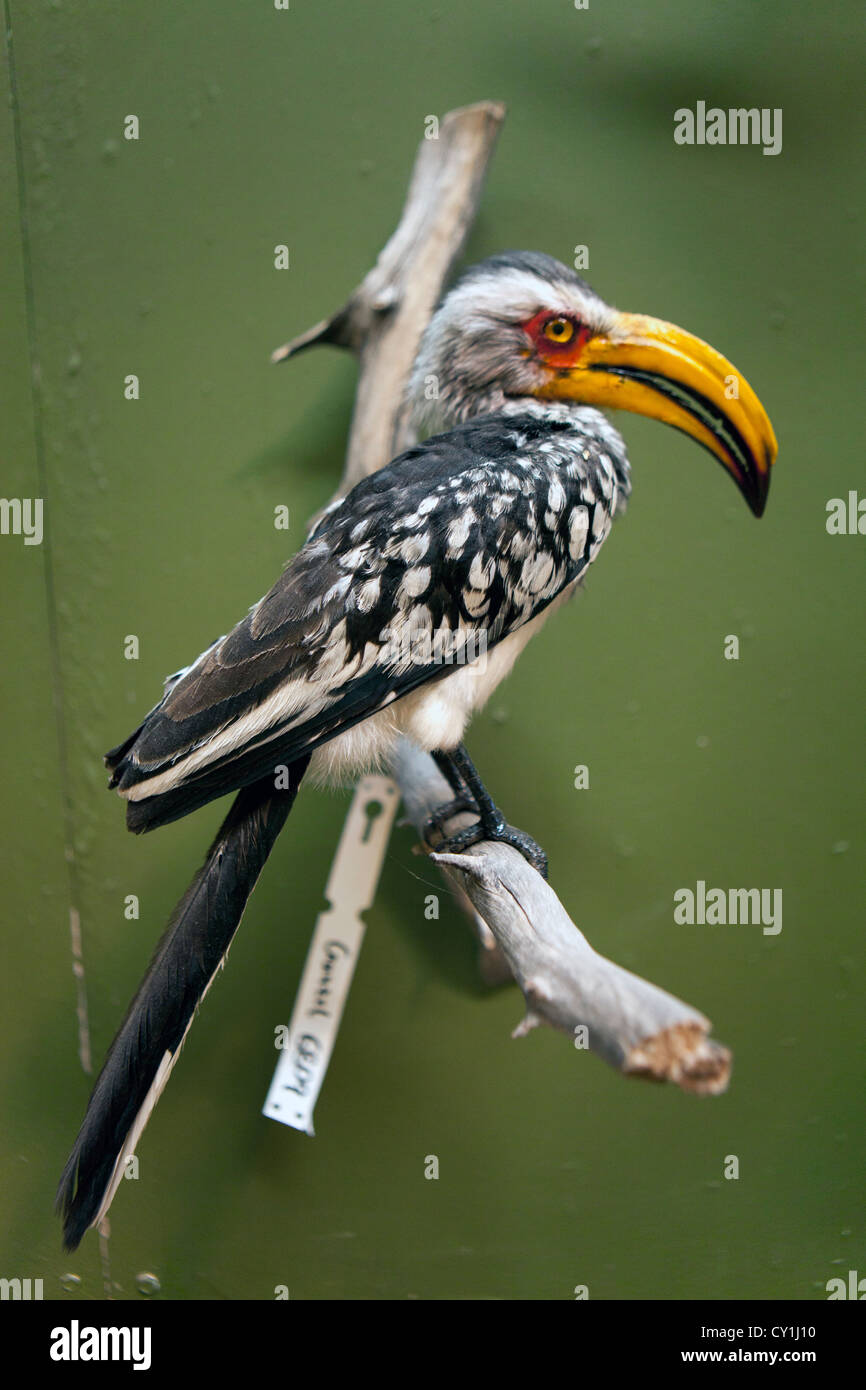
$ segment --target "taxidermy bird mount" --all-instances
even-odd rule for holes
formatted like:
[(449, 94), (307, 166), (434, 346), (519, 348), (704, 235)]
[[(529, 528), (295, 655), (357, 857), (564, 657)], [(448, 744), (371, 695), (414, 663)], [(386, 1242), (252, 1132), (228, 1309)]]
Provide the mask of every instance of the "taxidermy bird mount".
[[(757, 517), (764, 511), (777, 442), (755, 393), (722, 355), (681, 328), (610, 307), (579, 275), (544, 253), (521, 251), (492, 256), (464, 273), (439, 305), (422, 339), (409, 389), (417, 429), (433, 432), (330, 505), (274, 586), (233, 629), (167, 682), (162, 700), (106, 759), (133, 832), (159, 828), (233, 791), (237, 795), (200, 871), (181, 900), (106, 1058), (57, 1192), (68, 1249), (105, 1215), (203, 997), (223, 962), (249, 896), (306, 775), (343, 778), (386, 763), (403, 735), (434, 755), (455, 795), (431, 820), (429, 835), (441, 843), (441, 826), (457, 808), (471, 809), (477, 822), (436, 846), (458, 853), (481, 840), (505, 840), (546, 875), (545, 854), (527, 833), (507, 824), (462, 745), (467, 722), (509, 672), (531, 636), (579, 586), (630, 495), (631, 475), (623, 439), (601, 410), (610, 407), (649, 416), (687, 433), (721, 463)], [(449, 662), (440, 653), (460, 651), (483, 631), (485, 661)], [(453, 641), (434, 645), (444, 630)]]

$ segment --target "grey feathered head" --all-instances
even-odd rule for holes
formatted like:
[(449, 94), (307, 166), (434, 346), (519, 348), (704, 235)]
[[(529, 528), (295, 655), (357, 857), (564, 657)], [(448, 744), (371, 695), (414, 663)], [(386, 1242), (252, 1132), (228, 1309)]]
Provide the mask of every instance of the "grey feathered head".
[(595, 333), (608, 332), (614, 314), (582, 278), (554, 258), (538, 252), (511, 251), (492, 256), (466, 270), (442, 299), (422, 339), (409, 387), (415, 421), (427, 428), (446, 428), (471, 415), (499, 408), (510, 397), (533, 397), (544, 385), (550, 372), (533, 352), (532, 339), (526, 328), (542, 312), (578, 319)]
[(551, 257), (535, 252), (512, 251), (493, 256), (466, 271), (439, 305), (423, 337), (409, 385), (413, 421), (418, 429), (447, 429), (472, 416), (514, 408), (515, 403), (550, 412), (586, 407), (623, 409), (652, 417), (683, 431), (709, 450), (731, 474), (756, 516), (763, 512), (777, 447), (772, 428), (760, 402), (740, 373), (710, 345), (672, 324), (644, 315), (621, 312), (606, 304), (576, 273)]

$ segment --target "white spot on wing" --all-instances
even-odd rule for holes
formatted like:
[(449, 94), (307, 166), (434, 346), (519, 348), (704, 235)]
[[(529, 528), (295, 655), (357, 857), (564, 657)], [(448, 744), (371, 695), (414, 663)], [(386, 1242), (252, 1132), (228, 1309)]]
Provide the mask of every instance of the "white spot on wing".
[(396, 553), (400, 560), (407, 565), (413, 565), (424, 556), (429, 547), (430, 539), (429, 533), (425, 532), (421, 535), (408, 536), (399, 546)]
[(569, 525), (569, 553), (572, 560), (577, 562), (585, 552), (588, 527), (588, 509), (584, 506), (577, 506), (571, 513)]
[(528, 558), (524, 561), (520, 578), (520, 587), (532, 594), (540, 593), (547, 585), (552, 577), (554, 566), (553, 556), (548, 552), (542, 552), (536, 556)]
[(459, 555), (468, 540), (469, 534), (472, 526), (476, 520), (475, 511), (470, 507), (448, 525), (447, 542), (449, 552), (453, 552), (453, 556)]
[(428, 565), (407, 570), (402, 579), (398, 591), (398, 601), (406, 597), (415, 598), (426, 592), (430, 585), (431, 577), (431, 570)]
[(357, 570), (368, 553), (367, 548), (363, 546), (360, 546), (340, 556), (338, 562), (342, 568), (351, 571)]
[(559, 479), (555, 476), (551, 481), (549, 486), (547, 500), (547, 506), (550, 511), (557, 513), (561, 511), (565, 505), (566, 497), (565, 491)]
[(355, 605), (358, 611), (365, 613), (371, 610), (379, 598), (381, 580), (379, 576), (375, 576), (364, 583), (357, 591), (355, 595)]
[(472, 587), (477, 590), (486, 590), (492, 582), (495, 571), (495, 566), (493, 558), (485, 558), (483, 554), (475, 554), (469, 572), (469, 581)]

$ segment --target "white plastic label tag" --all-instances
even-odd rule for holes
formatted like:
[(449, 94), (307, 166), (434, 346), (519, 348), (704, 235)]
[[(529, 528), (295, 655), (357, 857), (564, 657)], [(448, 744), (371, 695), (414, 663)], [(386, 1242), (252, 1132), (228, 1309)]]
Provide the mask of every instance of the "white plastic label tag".
[(365, 931), (361, 913), (372, 905), (399, 799), (398, 786), (389, 778), (371, 775), (359, 781), (343, 830), (324, 894), (330, 905), (317, 920), (286, 1037), (281, 1040), (280, 1056), (263, 1109), (263, 1115), (314, 1136), (312, 1116), (332, 1052)]

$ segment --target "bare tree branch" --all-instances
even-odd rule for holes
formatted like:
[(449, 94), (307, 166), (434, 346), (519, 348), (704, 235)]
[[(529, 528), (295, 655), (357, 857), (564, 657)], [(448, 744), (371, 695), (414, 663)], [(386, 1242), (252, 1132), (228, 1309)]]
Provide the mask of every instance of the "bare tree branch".
[[(699, 1095), (724, 1091), (730, 1071), (730, 1053), (707, 1037), (709, 1020), (674, 997), (596, 953), (566, 913), (553, 890), (514, 848), (500, 843), (485, 842), (459, 855), (434, 853), (430, 857), (456, 879), (494, 935), (525, 998), (528, 1012), (513, 1034), (520, 1037), (542, 1022), (569, 1034), (578, 1046), (585, 1046), (628, 1074), (671, 1081)], [(394, 767), (410, 818), (421, 833), (426, 817), (453, 795), (432, 759), (403, 739)], [(473, 820), (464, 813), (446, 826), (448, 834)]]
[[(497, 981), (511, 973), (524, 993), (528, 1012), (515, 1031), (517, 1037), (543, 1022), (567, 1033), (593, 1051), (626, 1074), (671, 1081), (696, 1094), (715, 1094), (725, 1090), (730, 1074), (730, 1052), (709, 1038), (709, 1021), (691, 1007), (596, 953), (568, 916), (554, 892), (512, 847), (484, 842), (462, 855), (432, 854), (469, 906), (480, 939), (484, 978)], [(477, 210), (483, 182), (505, 110), (500, 104), (481, 103), (449, 113), (441, 122), (438, 139), (422, 140), (400, 224), (373, 268), (340, 311), (274, 353), (279, 362), (318, 342), (350, 348), (361, 361), (345, 471), (337, 496), (385, 464), (410, 441), (405, 389), (422, 335)], [(392, 766), (411, 818), (421, 834), (427, 815), (453, 795), (432, 759), (404, 740)], [(455, 817), (454, 828), (472, 818)]]
[(505, 113), (503, 104), (484, 102), (448, 113), (439, 124), (438, 137), (421, 142), (400, 223), (369, 273), (341, 310), (272, 354), (272, 361), (279, 362), (316, 343), (327, 343), (348, 348), (360, 357), (360, 369), (344, 474), (336, 496), (343, 495), (362, 478), (386, 464), (411, 441), (404, 391), (423, 333), (476, 214), (486, 172)]

